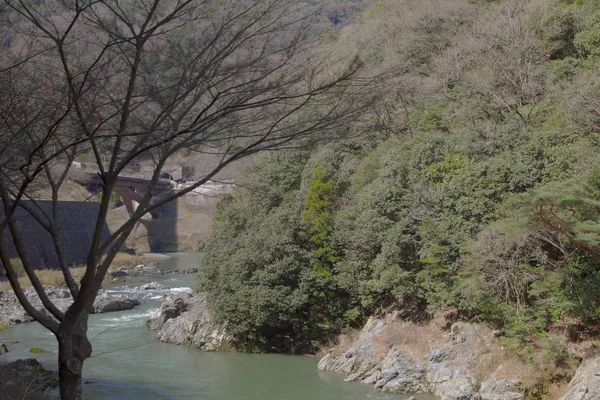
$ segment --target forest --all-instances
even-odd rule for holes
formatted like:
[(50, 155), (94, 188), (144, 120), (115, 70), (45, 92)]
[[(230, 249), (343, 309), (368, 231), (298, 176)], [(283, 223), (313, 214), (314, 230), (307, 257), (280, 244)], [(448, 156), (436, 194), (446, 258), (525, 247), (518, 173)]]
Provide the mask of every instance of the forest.
[(307, 147), (268, 154), (246, 171), (235, 192), (219, 201), (213, 236), (204, 243), (198, 285), (208, 296), (211, 310), (236, 336), (239, 348), (254, 351), (307, 352), (334, 336), (361, 327), (368, 318), (396, 311), (408, 321), (426, 321), (440, 313), (452, 313), (456, 319), (486, 324), (496, 329), (499, 343), (526, 358), (539, 342), (549, 344), (555, 362), (566, 355), (565, 344), (554, 339), (558, 330), (572, 342), (596, 338), (600, 324), (600, 85), (600, 0), (449, 0), (381, 0), (365, 5), (350, 4), (354, 16), (319, 33), (333, 52), (358, 53), (369, 71), (388, 77), (380, 100), (351, 130), (349, 139), (307, 143)]
[[(457, 324), (489, 332), (486, 350), (493, 346), (536, 369), (535, 379), (515, 373), (525, 386), (514, 398), (549, 398), (549, 384), (567, 385), (578, 368), (600, 377), (586, 365), (586, 350), (599, 350), (600, 332), (600, 0), (4, 0), (0, 2), (0, 222), (0, 262), (11, 301), (56, 338), (57, 390), (64, 400), (84, 399), (84, 361), (99, 353), (89, 333), (95, 301), (124, 274), (120, 264), (137, 227), (151, 226), (174, 242), (183, 241), (174, 224), (189, 217), (183, 208), (170, 219), (159, 209), (216, 183), (235, 187), (217, 202), (211, 235), (192, 241), (201, 252), (194, 295), (173, 294), (176, 303), (161, 323), (182, 323), (180, 344), (205, 344), (219, 335), (198, 338), (200, 325), (208, 320), (228, 335), (225, 350), (304, 354), (356, 359), (342, 340), (353, 342), (371, 321), (393, 317), (415, 336), (436, 324), (439, 335), (451, 336)], [(71, 232), (58, 210), (78, 196), (94, 208), (85, 234)], [(474, 396), (483, 391), (483, 383), (496, 384), (494, 371), (473, 370), (465, 377)], [(393, 377), (380, 368), (366, 380), (401, 385), (407, 365), (399, 364)], [(20, 215), (30, 219), (47, 240), (30, 243)], [(376, 351), (402, 361), (400, 341), (389, 341)], [(463, 398), (421, 386), (402, 389), (407, 393), (435, 392), (444, 398)], [(441, 373), (434, 353), (435, 377), (455, 374), (451, 359)], [(55, 272), (62, 296), (40, 278)], [(208, 225), (190, 219), (185, 226), (208, 231)], [(77, 261), (66, 257), (74, 247), (83, 252)], [(428, 342), (423, 357), (442, 348)], [(182, 314), (201, 316), (184, 325)], [(118, 198), (126, 205), (114, 219)], [(202, 308), (197, 314), (182, 297)], [(149, 174), (138, 179), (132, 173), (144, 170)], [(181, 180), (169, 173), (181, 167)], [(355, 364), (346, 369), (357, 379)], [(419, 376), (427, 375), (412, 359)], [(80, 246), (68, 236), (87, 240)], [(23, 322), (10, 317), (8, 327)]]

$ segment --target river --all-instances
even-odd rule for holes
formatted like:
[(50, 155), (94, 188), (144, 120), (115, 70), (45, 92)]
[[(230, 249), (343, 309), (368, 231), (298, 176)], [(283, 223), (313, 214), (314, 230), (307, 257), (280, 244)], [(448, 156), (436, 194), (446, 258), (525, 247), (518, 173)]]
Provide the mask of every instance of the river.
[[(128, 311), (95, 315), (90, 318), (89, 334), (94, 350), (92, 358), (86, 361), (84, 368), (84, 399), (140, 400), (157, 399), (239, 400), (377, 400), (388, 399), (403, 400), (409, 397), (381, 393), (374, 390), (369, 386), (356, 383), (345, 383), (342, 376), (329, 372), (319, 372), (316, 367), (318, 359), (313, 357), (259, 354), (219, 353), (202, 352), (192, 348), (162, 343), (155, 340), (155, 334), (146, 329), (145, 323), (151, 313), (159, 307), (161, 302), (157, 299)], [(48, 368), (55, 368), (57, 347), (54, 336), (36, 323), (18, 325), (0, 333), (0, 341), (6, 343), (10, 351), (0, 358), (5, 362), (21, 358), (35, 357)], [(136, 278), (127, 281), (128, 286), (138, 285), (155, 280), (177, 291), (195, 285), (194, 275), (162, 275)], [(173, 254), (171, 259), (160, 261), (159, 267), (167, 269), (177, 268), (184, 269), (197, 265), (197, 254)], [(119, 283), (105, 286), (107, 290), (124, 291), (130, 290)], [(32, 347), (40, 347), (51, 352), (46, 354), (32, 354), (28, 351)], [(415, 396), (420, 400), (434, 400), (428, 396)], [(167, 292), (155, 291), (157, 298)]]

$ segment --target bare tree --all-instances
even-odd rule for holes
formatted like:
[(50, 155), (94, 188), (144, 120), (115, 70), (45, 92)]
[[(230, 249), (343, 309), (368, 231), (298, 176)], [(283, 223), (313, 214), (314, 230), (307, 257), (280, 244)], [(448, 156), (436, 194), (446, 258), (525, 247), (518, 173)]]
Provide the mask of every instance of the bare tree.
[[(359, 93), (366, 83), (357, 78), (361, 65), (357, 58), (331, 60), (312, 34), (309, 26), (316, 10), (304, 3), (291, 0), (30, 0), (3, 0), (0, 10), (0, 45), (4, 51), (0, 61), (0, 190), (4, 218), (0, 224), (0, 235), (9, 236), (45, 309), (36, 309), (23, 294), (5, 242), (0, 240), (0, 255), (7, 277), (24, 309), (57, 338), (59, 346), (58, 358), (61, 399), (81, 399), (82, 364), (93, 352), (87, 336), (88, 315), (112, 260), (142, 216), (206, 183), (228, 164), (257, 152), (306, 145), (308, 138), (340, 134), (368, 105), (368, 96)], [(82, 154), (91, 154), (102, 183), (102, 196), (83, 278), (78, 283), (71, 275), (63, 252), (68, 243), (60, 243), (59, 192), (67, 180), (74, 161)], [(15, 220), (16, 209), (24, 209), (52, 236), (59, 264), (74, 301), (64, 313), (52, 303), (38, 279)], [(107, 238), (103, 233), (112, 194), (121, 173), (141, 158), (155, 166), (145, 195), (127, 221)], [(149, 202), (169, 159), (183, 150), (219, 156), (220, 163), (183, 190), (174, 189), (157, 202)], [(47, 213), (37, 204), (39, 187), (51, 191), (52, 209)]]
[(475, 16), (469, 24), (461, 24), (462, 33), (454, 38), (455, 43), (435, 59), (436, 71), (446, 84), (460, 84), (474, 100), (466, 111), (475, 118), (482, 115), (492, 116), (515, 112), (523, 122), (528, 123), (541, 98), (545, 83), (544, 68), (549, 59), (559, 58), (566, 50), (569, 44), (570, 28), (563, 8), (557, 7), (557, 3), (537, 0), (521, 1), (511, 0), (492, 5)]

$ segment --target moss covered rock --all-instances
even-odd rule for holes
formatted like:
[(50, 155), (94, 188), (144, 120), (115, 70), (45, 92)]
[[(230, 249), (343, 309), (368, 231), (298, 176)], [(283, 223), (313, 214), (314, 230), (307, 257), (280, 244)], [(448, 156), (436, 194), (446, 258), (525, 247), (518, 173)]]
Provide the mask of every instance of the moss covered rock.
[(42, 348), (33, 347), (28, 350), (32, 353), (38, 354), (41, 353), (50, 353), (50, 351), (48, 351)]
[(29, 359), (21, 359), (7, 364), (4, 371), (18, 381), (28, 384), (31, 391), (44, 391), (47, 389), (58, 388), (58, 372), (46, 370), (36, 359), (31, 358)]

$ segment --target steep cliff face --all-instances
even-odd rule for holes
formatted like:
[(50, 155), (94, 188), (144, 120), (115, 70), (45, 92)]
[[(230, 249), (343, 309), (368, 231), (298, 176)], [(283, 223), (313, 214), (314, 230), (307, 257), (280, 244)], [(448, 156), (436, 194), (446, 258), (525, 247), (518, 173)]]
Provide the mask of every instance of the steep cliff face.
[(393, 315), (385, 319), (370, 319), (356, 341), (344, 352), (338, 352), (334, 349), (320, 360), (318, 368), (322, 370), (334, 371), (348, 375), (346, 381), (357, 381), (372, 385), (376, 388), (390, 393), (428, 393), (439, 396), (444, 400), (521, 400), (526, 397), (521, 393), (523, 382), (506, 374), (501, 365), (496, 366), (496, 371), (489, 374), (482, 374), (494, 352), (493, 345), (493, 332), (482, 326), (464, 323), (454, 323), (449, 330), (436, 332), (432, 327), (419, 327), (413, 324), (400, 322)]
[(567, 393), (559, 400), (587, 400), (600, 399), (600, 356), (596, 355), (585, 358), (579, 367), (569, 386)]

